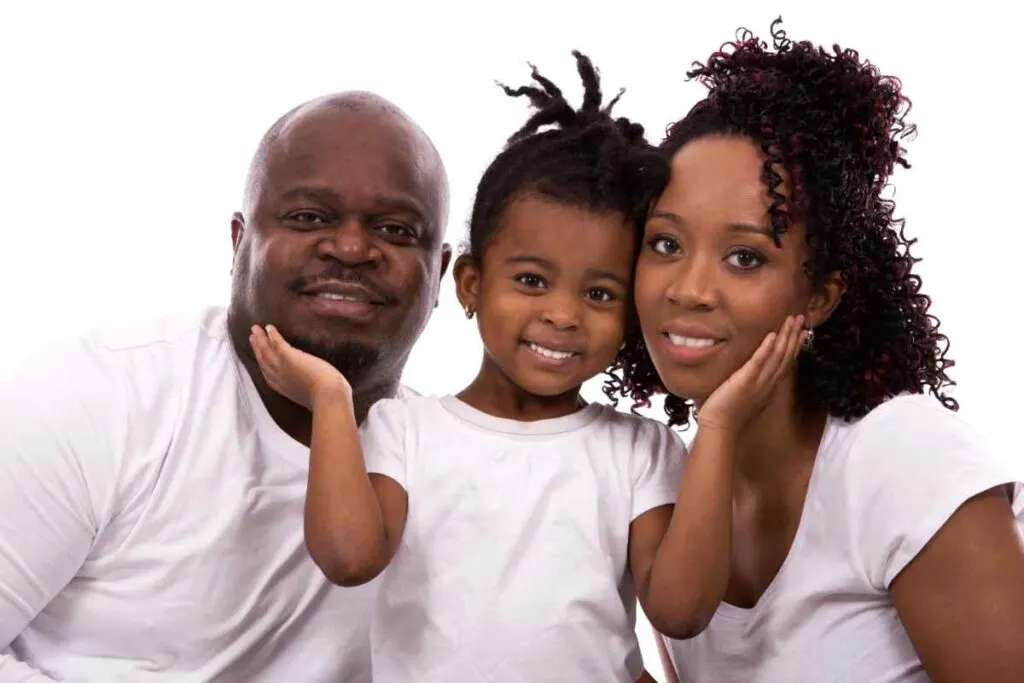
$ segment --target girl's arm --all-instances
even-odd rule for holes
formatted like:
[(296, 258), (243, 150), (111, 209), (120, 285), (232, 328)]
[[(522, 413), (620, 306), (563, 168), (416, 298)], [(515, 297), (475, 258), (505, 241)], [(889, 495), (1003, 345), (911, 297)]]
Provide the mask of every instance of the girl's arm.
[(318, 389), (312, 400), (313, 421), (304, 526), (306, 545), (314, 561), (332, 583), (343, 586), (354, 586), (367, 583), (380, 574), (393, 558), (403, 532), (407, 508), (407, 492), (393, 480), (381, 475), (368, 475), (349, 392), (328, 386)]
[(629, 559), (638, 598), (653, 627), (667, 637), (685, 639), (698, 635), (708, 626), (721, 601), (728, 583), (731, 548), (734, 457), (738, 435), (747, 422), (767, 401), (778, 382), (791, 368), (803, 341), (802, 317), (788, 318), (778, 334), (770, 334), (748, 361), (727, 380), (700, 406), (698, 433), (686, 462), (675, 505), (652, 509), (638, 516), (630, 526)]
[(353, 586), (368, 582), (381, 573), (393, 557), (403, 533), (407, 507), (406, 491), (389, 477), (367, 474), (358, 426), (353, 409), (351, 389), (344, 377), (329, 363), (291, 347), (271, 325), (265, 330), (254, 326), (250, 339), (259, 365), (271, 388), (313, 412), (309, 472), (304, 522), (306, 545), (314, 561), (329, 580), (338, 585)]
[(638, 598), (651, 624), (659, 632), (674, 639), (686, 639), (701, 633), (710, 622), (722, 599), (728, 582), (731, 545), (731, 526), (733, 451), (735, 440), (730, 434), (700, 428), (685, 467), (675, 506), (663, 506), (647, 511), (634, 520), (630, 527), (629, 558)]

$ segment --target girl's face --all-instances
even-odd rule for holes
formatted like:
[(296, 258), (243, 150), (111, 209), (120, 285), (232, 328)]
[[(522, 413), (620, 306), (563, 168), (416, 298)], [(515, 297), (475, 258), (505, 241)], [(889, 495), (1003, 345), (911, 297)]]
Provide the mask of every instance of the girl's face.
[(460, 303), (476, 311), (485, 353), (483, 372), (495, 371), (528, 394), (540, 397), (554, 397), (577, 392), (582, 383), (602, 372), (612, 363), (622, 343), (630, 303), (635, 233), (625, 216), (617, 213), (596, 213), (533, 195), (514, 200), (506, 209), (496, 233), (485, 248), (481, 265), (463, 256), (456, 265), (455, 274)]
[[(773, 242), (768, 212), (771, 202), (762, 178), (764, 159), (758, 147), (744, 138), (716, 136), (690, 141), (673, 157), (670, 184), (656, 204), (647, 223), (636, 274), (635, 299), (645, 341), (665, 388), (673, 394), (700, 403), (750, 357), (767, 334), (778, 330), (788, 315), (804, 314), (810, 327), (819, 325), (836, 304), (842, 287), (837, 275), (816, 292), (803, 268), (808, 256), (803, 225), (795, 220), (781, 236), (781, 247)], [(789, 191), (785, 184), (779, 189), (784, 195)]]

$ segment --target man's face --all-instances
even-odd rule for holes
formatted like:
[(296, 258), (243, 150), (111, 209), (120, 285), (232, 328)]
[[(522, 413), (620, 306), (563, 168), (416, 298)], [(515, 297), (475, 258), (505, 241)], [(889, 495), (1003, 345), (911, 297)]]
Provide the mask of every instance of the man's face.
[(378, 109), (350, 109), (329, 105), (295, 117), (280, 130), (253, 174), (246, 211), (233, 220), (234, 265), (231, 308), (232, 334), (246, 340), (251, 324), (274, 324), (291, 344), (332, 362), (355, 386), (397, 379), (409, 351), (423, 329), (436, 302), (440, 280), (451, 252), (442, 240), (448, 190), (437, 154), (419, 131), (398, 116)]

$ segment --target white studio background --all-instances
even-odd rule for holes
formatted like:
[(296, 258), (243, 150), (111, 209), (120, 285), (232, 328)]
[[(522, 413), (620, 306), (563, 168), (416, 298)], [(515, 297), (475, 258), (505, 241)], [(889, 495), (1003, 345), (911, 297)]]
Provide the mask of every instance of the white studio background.
[[(530, 60), (579, 102), (571, 48), (584, 50), (601, 70), (606, 94), (628, 87), (617, 112), (638, 119), (658, 141), (666, 124), (682, 116), (702, 92), (683, 72), (746, 26), (766, 37), (771, 19), (782, 14), (789, 37), (852, 47), (903, 82), (920, 135), (908, 144), (912, 169), (894, 176), (898, 214), (906, 217), (927, 292), (950, 337), (962, 414), (1005, 449), (1019, 449), (1013, 424), (1020, 406), (1012, 389), (1022, 384), (1014, 308), (1022, 235), (1018, 51), (1008, 4), (978, 1), (947, 9), (876, 0), (839, 4), (811, 2), (562, 2), (557, 0), (492, 3), (298, 2), (7, 2), (0, 7), (0, 376), (31, 358), (41, 345), (85, 329), (228, 300), (230, 257), (229, 218), (239, 205), (245, 169), (262, 133), (280, 114), (306, 99), (337, 90), (369, 89), (395, 101), (430, 133), (446, 161), (453, 191), (448, 240), (461, 242), (477, 179), (505, 139), (527, 119), (526, 103), (502, 95), (493, 82), (526, 83)], [(442, 302), (408, 366), (406, 382), (425, 393), (457, 390), (473, 377), (481, 343), (453, 299), (451, 279), (446, 279)], [(646, 624), (639, 625), (646, 662), (657, 677), (661, 671)]]

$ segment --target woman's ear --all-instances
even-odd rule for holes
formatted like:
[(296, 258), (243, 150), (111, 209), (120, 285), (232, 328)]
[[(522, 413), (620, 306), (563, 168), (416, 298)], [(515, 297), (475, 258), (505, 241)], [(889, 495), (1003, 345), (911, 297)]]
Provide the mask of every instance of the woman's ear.
[(822, 283), (818, 285), (812, 293), (805, 312), (806, 327), (813, 329), (826, 322), (840, 302), (846, 290), (846, 284), (840, 272), (836, 271), (829, 274)]

